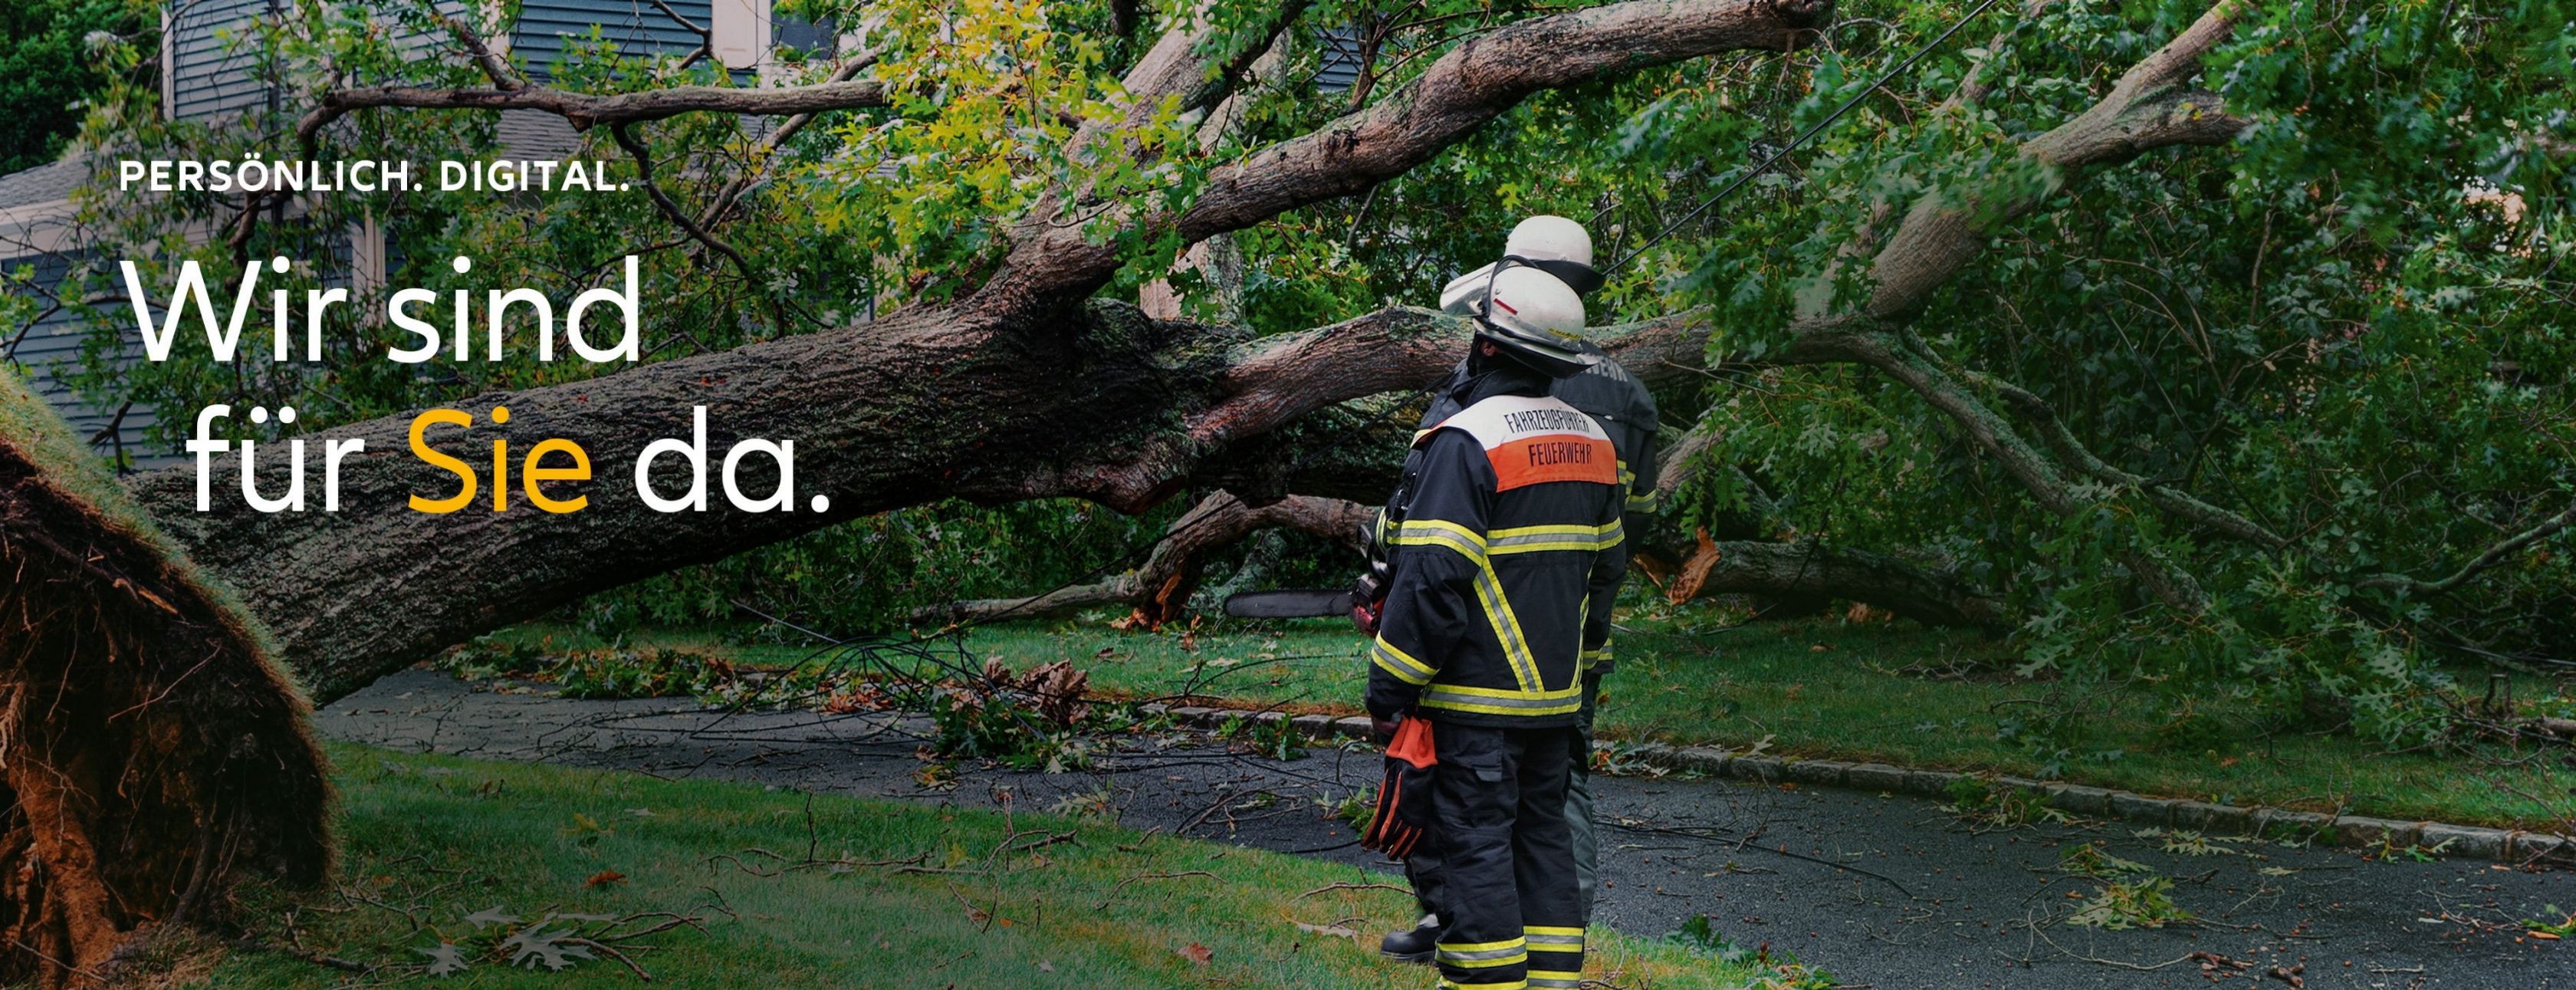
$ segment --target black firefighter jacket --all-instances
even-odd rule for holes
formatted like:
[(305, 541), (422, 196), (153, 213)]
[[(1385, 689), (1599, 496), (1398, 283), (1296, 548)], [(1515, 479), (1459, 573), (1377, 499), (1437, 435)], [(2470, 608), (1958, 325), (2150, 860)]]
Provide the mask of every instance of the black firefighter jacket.
[[(1623, 528), (1631, 537), (1640, 532), (1658, 509), (1659, 414), (1651, 393), (1628, 370), (1587, 341), (1584, 348), (1602, 359), (1583, 373), (1550, 382), (1548, 393), (1587, 415), (1608, 434), (1617, 453), (1620, 482), (1627, 490)], [(1417, 428), (1417, 440), (1461, 410), (1471, 375), (1464, 360), (1432, 392), (1432, 398)], [(1375, 523), (1373, 550), (1389, 546), (1397, 520), (1402, 519), (1401, 487), (1388, 505), (1380, 510)], [(1605, 641), (1590, 657), (1592, 672), (1606, 674), (1613, 666), (1614, 645)], [(1403, 477), (1411, 478), (1418, 469), (1423, 450), (1418, 446), (1408, 454)], [(1623, 569), (1629, 544), (1619, 549)]]
[[(1551, 382), (1548, 393), (1592, 417), (1609, 435), (1619, 455), (1620, 480), (1628, 487), (1627, 524), (1632, 529), (1657, 510), (1659, 413), (1652, 395), (1628, 370), (1595, 345), (1585, 341), (1581, 347), (1601, 359), (1585, 372)], [(1434, 391), (1418, 430), (1429, 430), (1460, 410), (1459, 392), (1470, 374), (1463, 360)]]
[(1601, 656), (1624, 563), (1619, 550), (1626, 497), (1613, 444), (1598, 424), (1559, 398), (1505, 393), (1475, 402), (1417, 439), (1418, 464), (1409, 472), (1392, 540), (1392, 564), (1380, 633), (1372, 648), (1367, 707), (1381, 716), (1414, 708), (1437, 722), (1532, 728), (1574, 724), (1582, 702), (1580, 669)]

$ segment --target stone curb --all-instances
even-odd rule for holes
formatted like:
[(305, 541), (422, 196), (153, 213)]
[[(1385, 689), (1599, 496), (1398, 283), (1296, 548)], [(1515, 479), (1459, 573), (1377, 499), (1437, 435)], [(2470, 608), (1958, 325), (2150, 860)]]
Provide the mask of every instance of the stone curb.
[[(2261, 836), (2303, 830), (2313, 834), (2330, 829), (2326, 842), (2345, 848), (2412, 847), (2451, 858), (2565, 865), (2576, 861), (2576, 838), (2552, 834), (2440, 823), (2224, 805), (2018, 777), (1905, 768), (1882, 764), (1737, 754), (1722, 748), (1647, 743), (1627, 748), (1623, 755), (1666, 769), (1761, 783), (1790, 783), (1929, 797), (1948, 797), (1949, 788), (1961, 778), (1978, 778), (1992, 788), (2018, 791), (2068, 813), (2209, 833)], [(1290, 715), (1284, 712), (1151, 704), (1139, 707), (1196, 727), (1213, 728), (1239, 718), (1267, 725), (1286, 720), (1313, 743), (1370, 738), (1370, 720), (1358, 716)]]

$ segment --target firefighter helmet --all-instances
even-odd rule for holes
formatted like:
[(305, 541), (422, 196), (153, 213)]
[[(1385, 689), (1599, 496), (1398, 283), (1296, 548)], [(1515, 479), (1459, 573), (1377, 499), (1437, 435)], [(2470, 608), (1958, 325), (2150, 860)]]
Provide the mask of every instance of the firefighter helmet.
[(1580, 373), (1600, 361), (1598, 354), (1584, 349), (1580, 332), (1585, 324), (1585, 311), (1580, 297), (1570, 286), (1534, 266), (1507, 265), (1490, 273), (1482, 311), (1476, 316), (1478, 340), (1493, 343), (1521, 363), (1550, 376), (1562, 378)]
[(1539, 215), (1527, 218), (1513, 229), (1506, 241), (1503, 260), (1461, 275), (1443, 288), (1442, 310), (1460, 315), (1473, 314), (1481, 310), (1484, 291), (1498, 269), (1517, 265), (1536, 268), (1557, 277), (1580, 295), (1587, 295), (1601, 286), (1604, 277), (1591, 267), (1592, 243), (1583, 225), (1562, 216)]

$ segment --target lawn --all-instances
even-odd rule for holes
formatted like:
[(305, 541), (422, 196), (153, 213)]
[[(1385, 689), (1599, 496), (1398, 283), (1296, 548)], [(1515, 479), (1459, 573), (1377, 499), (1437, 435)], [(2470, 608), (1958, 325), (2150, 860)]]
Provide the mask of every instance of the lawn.
[[(2167, 796), (2386, 817), (2555, 830), (2572, 810), (2576, 773), (2565, 768), (2500, 770), (2432, 753), (2393, 753), (2343, 734), (2260, 730), (2242, 705), (2171, 697), (2134, 686), (2060, 698), (2058, 682), (2012, 677), (2006, 648), (1974, 634), (1830, 617), (1692, 632), (1673, 618), (1622, 612), (1618, 672), (1608, 683), (1601, 730), (1612, 740), (1766, 747), (1773, 754), (2048, 777)], [(1094, 690), (1131, 698), (1195, 697), (1302, 711), (1354, 714), (1365, 672), (1362, 641), (1339, 619), (1229, 624), (1146, 633), (1121, 631), (1092, 619), (1001, 624), (977, 629), (963, 646), (971, 659), (998, 657), (1016, 670), (1063, 658), (1088, 671)], [(649, 641), (705, 647), (753, 664), (792, 664), (810, 655), (806, 649), (728, 646), (704, 632), (664, 634)], [(2576, 684), (2524, 679), (2519, 695), (2576, 704)], [(2032, 730), (2051, 717), (2074, 728), (2073, 745), (2037, 746)], [(560, 628), (524, 627), (510, 635), (574, 646), (596, 645)]]
[[(1097, 820), (1029, 812), (1005, 815), (637, 775), (475, 761), (335, 744), (344, 858), (329, 889), (298, 893), (251, 886), (239, 911), (259, 948), (183, 940), (156, 950), (163, 986), (320, 987), (423, 976), (439, 953), (466, 965), (440, 982), (462, 987), (641, 986), (640, 969), (660, 985), (688, 987), (1423, 987), (1430, 971), (1386, 963), (1375, 955), (1376, 934), (1409, 921), (1410, 899), (1387, 888), (1323, 889), (1387, 879), (1353, 868), (1267, 852), (1146, 835)], [(1669, 943), (1596, 932), (1595, 977), (1623, 987), (1738, 987), (1767, 974)], [(334, 966), (379, 967), (366, 976)]]

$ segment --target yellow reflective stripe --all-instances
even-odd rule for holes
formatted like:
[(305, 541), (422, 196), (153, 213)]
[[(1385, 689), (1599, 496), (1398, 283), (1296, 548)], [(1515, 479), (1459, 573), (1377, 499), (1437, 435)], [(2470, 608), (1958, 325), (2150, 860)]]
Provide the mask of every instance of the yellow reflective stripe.
[(1433, 684), (1426, 689), (1419, 702), (1425, 707), (1488, 714), (1522, 716), (1542, 716), (1577, 712), (1581, 707), (1581, 687), (1573, 686), (1563, 690), (1529, 692), (1439, 684)]
[(1438, 684), (1433, 689), (1443, 693), (1452, 694), (1472, 699), (1489, 699), (1500, 700), (1523, 699), (1554, 700), (1579, 696), (1581, 688), (1575, 684), (1563, 689), (1528, 692), (1511, 689), (1492, 688), (1445, 684)]
[(1456, 523), (1440, 520), (1405, 520), (1395, 538), (1395, 544), (1406, 546), (1446, 546), (1481, 564), (1486, 557), (1486, 541), (1484, 536)]
[(1501, 646), (1517, 681), (1524, 690), (1536, 691), (1542, 686), (1539, 668), (1486, 553), (1486, 537), (1452, 521), (1432, 520), (1406, 520), (1396, 541), (1400, 545), (1425, 546), (1437, 544), (1459, 552), (1479, 566), (1473, 581), (1480, 605)]
[(1575, 535), (1596, 536), (1605, 529), (1615, 527), (1616, 523), (1603, 525), (1560, 524), (1508, 528), (1491, 530), (1487, 535), (1490, 543), (1497, 543), (1512, 537), (1536, 534), (1557, 535)]
[(1436, 983), (1437, 990), (1526, 990), (1528, 984), (1524, 979), (1506, 982), (1476, 983), (1458, 983), (1441, 976)]
[(1579, 971), (1546, 971), (1533, 969), (1528, 972), (1525, 986), (1537, 990), (1576, 990), (1583, 985), (1583, 977)]
[(1626, 502), (1626, 511), (1640, 513), (1652, 513), (1657, 511), (1659, 506), (1659, 492), (1650, 489), (1644, 495), (1630, 494)]
[(1417, 685), (1425, 684), (1437, 673), (1435, 669), (1423, 663), (1380, 637), (1374, 642), (1371, 652), (1371, 659), (1375, 665), (1408, 684)]
[(1437, 961), (1443, 965), (1466, 969), (1491, 968), (1526, 964), (1528, 958), (1527, 951), (1511, 950), (1509, 954), (1488, 958), (1479, 957), (1465, 958), (1454, 956), (1444, 951), (1439, 954)]
[(1527, 960), (1526, 944), (1521, 937), (1507, 940), (1479, 943), (1436, 943), (1436, 958), (1440, 964), (1461, 968), (1488, 968), (1524, 964)]
[(1524, 929), (1525, 941), (1532, 943), (1547, 941), (1560, 942), (1569, 936), (1578, 945), (1585, 933), (1585, 928), (1573, 926), (1548, 926), (1526, 925)]
[(1541, 673), (1514, 612), (1504, 594), (1497, 575), (1488, 560), (1482, 563), (1475, 584), (1481, 604), (1514, 673), (1515, 679), (1523, 691), (1537, 691), (1543, 688)]
[(1620, 522), (1615, 521), (1597, 526), (1573, 525), (1547, 525), (1494, 530), (1487, 535), (1488, 553), (1495, 554), (1561, 550), (1584, 551), (1602, 551), (1617, 545), (1623, 538)]

